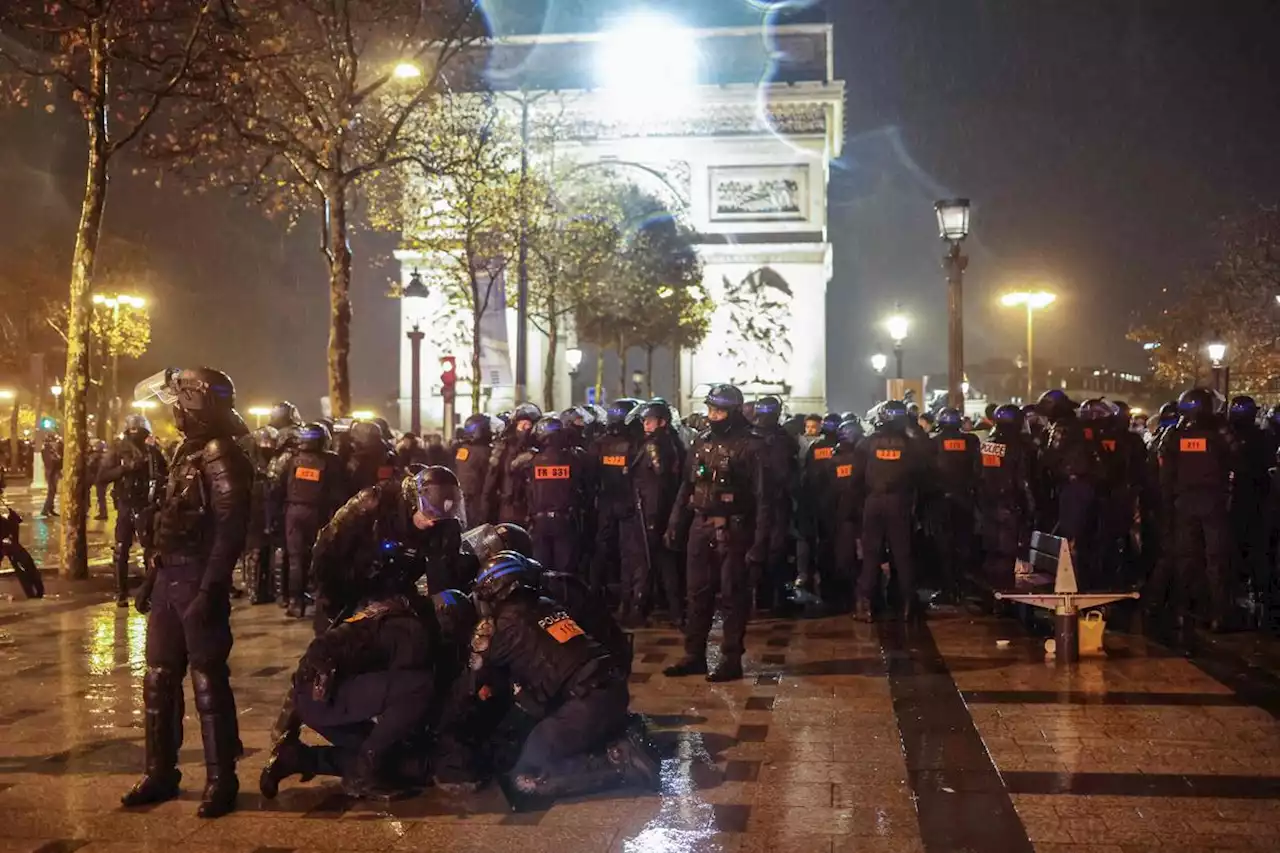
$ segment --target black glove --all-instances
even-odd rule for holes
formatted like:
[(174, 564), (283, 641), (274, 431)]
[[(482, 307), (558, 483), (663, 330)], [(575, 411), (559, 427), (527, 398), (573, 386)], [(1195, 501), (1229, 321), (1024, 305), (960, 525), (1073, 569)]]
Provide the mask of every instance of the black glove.
[(214, 587), (206, 589), (202, 588), (196, 595), (183, 613), (183, 622), (199, 624), (204, 624), (209, 622), (220, 599), (225, 598), (225, 593)]

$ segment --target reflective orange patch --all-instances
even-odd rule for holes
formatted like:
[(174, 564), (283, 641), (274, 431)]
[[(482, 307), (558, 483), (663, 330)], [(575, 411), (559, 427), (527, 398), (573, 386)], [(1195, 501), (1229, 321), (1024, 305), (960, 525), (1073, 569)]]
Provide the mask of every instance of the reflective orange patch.
[(321, 478), (321, 472), (319, 469), (304, 467), (299, 467), (295, 469), (295, 478), (302, 480), (314, 482), (319, 482)]
[(626, 467), (626, 457), (622, 455), (608, 455), (603, 457), (603, 463), (605, 466), (616, 467)]
[(1093, 428), (1086, 427), (1083, 431), (1086, 440), (1093, 440)]
[(850, 463), (850, 465), (841, 465), (837, 467), (836, 474), (838, 478), (848, 478), (852, 477), (853, 467)]
[(954, 452), (958, 451), (962, 452), (966, 450), (967, 444), (963, 439), (947, 439), (943, 441), (943, 447), (944, 451)]
[(565, 643), (577, 636), (582, 636), (585, 632), (571, 619), (564, 619), (547, 626), (546, 630), (550, 635), (560, 643)]
[(1113, 439), (1103, 439), (1101, 445), (1107, 452), (1114, 452), (1116, 449), (1116, 441)]
[(992, 454), (983, 454), (982, 457), (984, 467), (993, 468), (991, 467), (997, 468), (1002, 467), (1002, 459), (1000, 456)]
[(816, 448), (814, 451), (814, 460), (828, 460), (834, 457), (834, 448), (827, 447), (825, 448)]
[(876, 457), (878, 460), (889, 461), (896, 461), (900, 460), (902, 451), (897, 449), (878, 449), (876, 452)]
[(378, 480), (387, 480), (392, 478), (394, 474), (394, 468), (390, 466), (382, 466), (378, 468), (377, 474)]
[(535, 466), (535, 479), (540, 480), (566, 480), (570, 479), (571, 466)]
[(1182, 438), (1179, 443), (1179, 448), (1181, 452), (1207, 452), (1207, 439), (1201, 438)]
[(470, 453), (469, 448), (465, 447), (461, 447), (456, 450), (455, 460), (464, 462), (468, 460)]

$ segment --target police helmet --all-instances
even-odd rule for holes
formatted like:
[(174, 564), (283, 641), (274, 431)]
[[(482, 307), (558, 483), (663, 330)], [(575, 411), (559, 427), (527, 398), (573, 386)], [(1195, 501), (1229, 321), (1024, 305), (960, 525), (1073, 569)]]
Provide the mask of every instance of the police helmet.
[(1253, 397), (1246, 395), (1240, 395), (1231, 399), (1228, 411), (1229, 417), (1233, 424), (1241, 424), (1251, 422), (1256, 420), (1259, 408)]
[(253, 433), (255, 447), (261, 450), (272, 452), (277, 448), (278, 432), (275, 428), (268, 426), (262, 426)]
[(515, 432), (518, 428), (518, 424), (523, 421), (528, 421), (531, 429), (543, 416), (541, 409), (536, 405), (532, 403), (522, 403), (515, 408), (510, 414), (510, 418), (508, 422), (508, 432)]
[(904, 402), (897, 400), (890, 400), (883, 403), (880, 408), (880, 416), (883, 423), (901, 422), (906, 420), (908, 416), (908, 408)]
[(1086, 401), (1080, 405), (1077, 414), (1080, 421), (1093, 422), (1105, 421), (1113, 417), (1116, 413), (1111, 404), (1100, 398), (1093, 398)]
[(959, 428), (963, 420), (963, 414), (957, 409), (948, 407), (940, 410), (937, 416), (937, 424), (941, 427), (952, 427)]
[(839, 413), (833, 412), (828, 412), (822, 419), (821, 431), (827, 435), (834, 435), (843, 419)]
[(1171, 401), (1163, 404), (1160, 408), (1158, 414), (1158, 421), (1161, 426), (1168, 427), (1176, 425), (1179, 416), (1177, 402)]
[(1007, 425), (1014, 427), (1020, 427), (1023, 421), (1024, 413), (1022, 409), (1015, 405), (1011, 404), (1004, 404), (997, 407), (993, 414), (993, 420), (994, 424)]
[(268, 424), (274, 428), (279, 429), (289, 425), (300, 426), (302, 422), (298, 408), (286, 399), (273, 404), (270, 412)]
[(242, 423), (234, 409), (235, 397), (234, 384), (227, 374), (212, 368), (201, 367), (184, 369), (167, 369), (164, 373), (164, 390), (160, 392), (161, 400), (174, 407), (174, 417), (177, 428), (185, 434), (202, 431), (217, 424), (232, 425)]
[(373, 417), (370, 422), (377, 427), (382, 437), (383, 441), (389, 444), (394, 440), (395, 436), (385, 418), (379, 417)]
[(430, 595), (442, 638), (448, 645), (463, 646), (468, 642), (478, 618), (475, 604), (469, 595), (457, 589), (447, 589)]
[(1280, 404), (1277, 404), (1269, 410), (1267, 417), (1273, 426), (1280, 427)]
[(377, 450), (385, 451), (388, 447), (388, 443), (384, 438), (380, 428), (374, 423), (367, 421), (357, 421), (351, 426), (350, 433), (352, 444), (357, 451), (366, 452)]
[(1193, 418), (1200, 418), (1213, 413), (1215, 406), (1215, 398), (1212, 392), (1205, 388), (1195, 387), (1185, 391), (1180, 395), (1177, 406), (1179, 414)]
[(562, 432), (565, 428), (561, 420), (551, 416), (545, 416), (536, 422), (533, 428), (533, 440), (538, 447), (545, 447), (552, 441), (553, 437)]
[(153, 430), (149, 421), (144, 415), (138, 414), (130, 414), (125, 418), (124, 425), (124, 433), (132, 435), (145, 434), (150, 435)]
[(414, 471), (404, 478), (403, 485), (404, 495), (418, 513), (433, 521), (448, 519), (456, 519), (465, 526), (465, 510), (460, 486), (456, 475), (445, 466), (414, 466)]
[(671, 425), (673, 418), (673, 413), (669, 404), (662, 400), (653, 400), (640, 406), (637, 410), (636, 415), (640, 422), (652, 417)]
[(503, 523), (496, 525), (486, 523), (467, 531), (462, 538), (462, 550), (475, 556), (479, 562), (483, 563), (492, 556), (501, 551), (513, 551), (529, 558), (532, 554), (532, 543), (531, 536), (525, 528), (512, 523)]
[(313, 422), (305, 425), (298, 429), (296, 435), (299, 449), (312, 452), (320, 452), (326, 449), (330, 438), (329, 432), (322, 423)]
[(522, 555), (513, 551), (501, 551), (484, 561), (474, 583), (473, 590), (477, 599), (484, 602), (497, 602), (506, 598), (519, 588), (528, 588), (529, 561)]
[(627, 397), (622, 397), (611, 402), (606, 409), (606, 424), (613, 429), (626, 424), (630, 414), (640, 404), (639, 400)]
[(837, 429), (837, 436), (840, 442), (849, 445), (855, 444), (864, 436), (865, 432), (861, 422), (855, 418), (851, 418), (843, 421)]
[(494, 431), (494, 419), (484, 413), (477, 413), (468, 417), (462, 426), (462, 438), (469, 443), (485, 444), (491, 441)]
[(754, 423), (758, 426), (766, 428), (776, 427), (780, 423), (783, 409), (782, 401), (778, 397), (771, 395), (767, 395), (754, 402)]
[(796, 414), (789, 417), (783, 424), (783, 430), (793, 438), (797, 438), (804, 433), (805, 416)]
[(1042, 394), (1037, 404), (1037, 412), (1047, 417), (1056, 418), (1064, 415), (1072, 409), (1072, 404), (1065, 391), (1058, 389), (1050, 389)]
[(712, 386), (704, 399), (704, 403), (707, 407), (730, 411), (741, 411), (745, 401), (741, 390), (733, 384), (721, 383)]

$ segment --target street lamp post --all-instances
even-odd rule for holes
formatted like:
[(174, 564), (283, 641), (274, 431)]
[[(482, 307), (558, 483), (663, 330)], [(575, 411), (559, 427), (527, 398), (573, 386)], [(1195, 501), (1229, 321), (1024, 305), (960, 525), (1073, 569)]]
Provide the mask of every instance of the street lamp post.
[(1223, 395), (1224, 399), (1228, 398), (1230, 381), (1229, 366), (1226, 362), (1227, 346), (1220, 337), (1215, 336), (1214, 341), (1208, 344), (1206, 348), (1210, 359), (1213, 372), (1215, 389)]
[(119, 331), (121, 308), (131, 308), (140, 310), (146, 306), (145, 298), (124, 294), (108, 295), (95, 293), (92, 298), (93, 303), (107, 307), (111, 313), (111, 327), (104, 343), (104, 353), (109, 352), (111, 357), (110, 414), (110, 435), (118, 434), (121, 427), (122, 404), (119, 394), (119, 346), (117, 341), (112, 340), (112, 336), (117, 335)]
[(903, 368), (903, 344), (908, 333), (909, 321), (907, 317), (900, 313), (896, 313), (885, 320), (885, 327), (892, 339), (896, 365), (896, 378), (900, 380), (904, 379)]
[(1034, 400), (1034, 372), (1033, 363), (1034, 359), (1033, 350), (1034, 345), (1033, 326), (1034, 310), (1042, 309), (1054, 302), (1056, 298), (1055, 294), (1042, 291), (1036, 292), (1017, 292), (1004, 295), (1001, 299), (1002, 305), (1009, 307), (1025, 305), (1026, 311), (1026, 335), (1027, 401)]
[(583, 351), (577, 345), (569, 347), (566, 351), (566, 361), (569, 369), (570, 379), (570, 401), (571, 405), (576, 403), (577, 399), (577, 382), (580, 372), (580, 367), (584, 356)]
[(407, 334), (411, 349), (410, 377), (411, 397), (410, 431), (417, 435), (421, 435), (421, 407), (422, 403), (421, 382), (421, 347), (425, 334), (420, 327), (425, 305), (429, 292), (415, 267), (411, 275), (409, 283), (405, 286), (402, 296), (408, 314), (413, 324)]
[(637, 398), (643, 396), (643, 388), (646, 375), (644, 371), (638, 370), (634, 370), (631, 375), (632, 383), (632, 395)]
[(941, 238), (949, 243), (949, 250), (943, 261), (948, 277), (949, 344), (948, 349), (948, 390), (949, 404), (956, 409), (963, 405), (963, 394), (959, 388), (963, 378), (963, 274), (969, 259), (961, 253), (961, 244), (969, 234), (970, 203), (968, 199), (951, 199), (936, 202), (935, 206)]

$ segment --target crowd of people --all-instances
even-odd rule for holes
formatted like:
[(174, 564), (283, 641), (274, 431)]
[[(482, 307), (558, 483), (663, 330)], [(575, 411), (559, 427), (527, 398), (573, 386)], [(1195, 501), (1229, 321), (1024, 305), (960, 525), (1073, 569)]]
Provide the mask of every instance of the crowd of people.
[[(145, 418), (134, 415), (97, 467), (97, 482), (114, 484), (118, 602), (127, 607), (129, 548), (140, 542), (148, 572), (133, 601), (147, 615), (146, 775), (123, 799), (126, 806), (149, 805), (178, 795), (183, 676), (192, 677), (208, 769), (199, 814), (212, 818), (234, 809), (240, 746), (229, 668), (232, 596), (283, 607), (290, 618), (310, 618), (316, 638), (303, 654), (282, 707), (260, 789), (270, 798), (290, 776), (336, 775), (351, 796), (388, 796), (429, 783), (467, 790), (496, 777), (512, 797), (571, 795), (621, 785), (654, 786), (658, 765), (628, 707), (629, 629), (664, 620), (684, 632), (684, 654), (664, 672), (716, 682), (741, 679), (747, 622), (756, 614), (787, 616), (802, 608), (872, 619), (918, 620), (936, 600), (992, 602), (991, 591), (1011, 590), (1034, 529), (1068, 539), (1082, 590), (1142, 589), (1147, 606), (1187, 627), (1230, 628), (1242, 597), (1260, 614), (1276, 602), (1272, 567), (1280, 486), (1272, 489), (1280, 408), (1263, 416), (1252, 399), (1238, 396), (1225, 406), (1208, 390), (1190, 389), (1149, 424), (1135, 424), (1125, 404), (1096, 398), (1077, 405), (1056, 390), (1032, 406), (995, 405), (975, 427), (953, 408), (926, 414), (891, 399), (867, 414), (788, 415), (776, 396), (749, 401), (732, 384), (711, 387), (704, 412), (683, 419), (664, 399), (626, 399), (547, 414), (528, 402), (500, 415), (472, 414), (448, 448), (439, 439), (394, 434), (384, 421), (303, 421), (294, 405), (279, 403), (266, 426), (251, 432), (235, 412), (232, 380), (214, 369), (168, 371), (154, 386), (184, 438), (171, 454), (159, 452)], [(724, 621), (717, 666), (708, 669), (708, 639), (717, 610)], [(299, 735), (305, 725), (330, 745), (308, 746)], [(244, 590), (232, 583), (239, 564)]]

